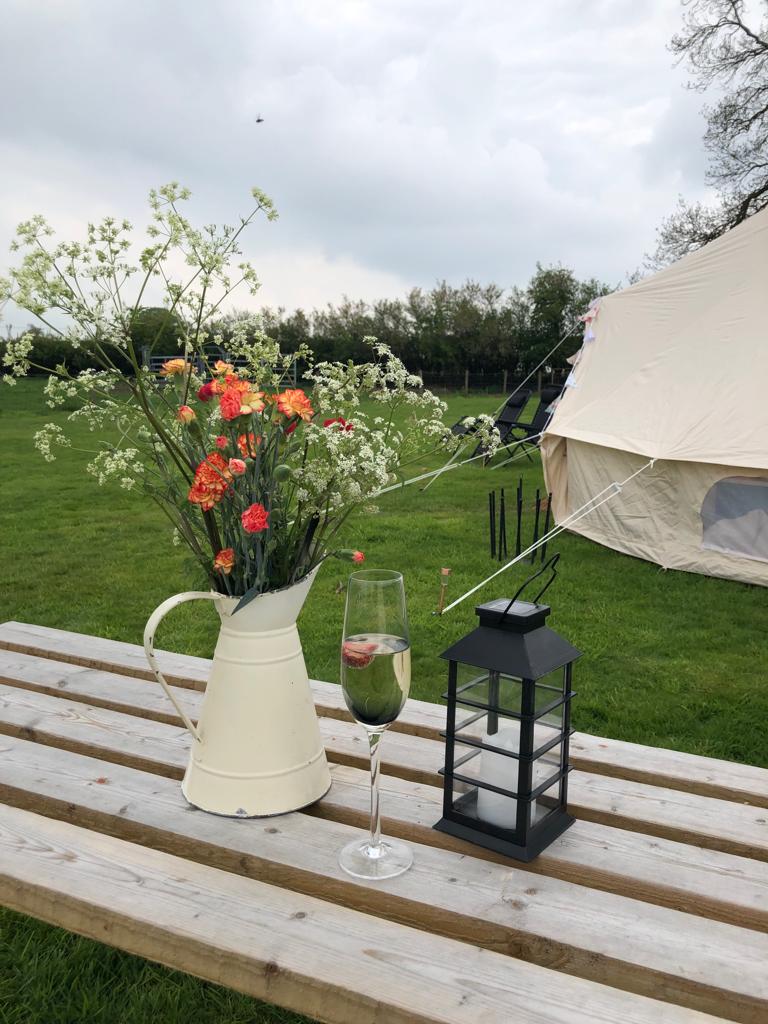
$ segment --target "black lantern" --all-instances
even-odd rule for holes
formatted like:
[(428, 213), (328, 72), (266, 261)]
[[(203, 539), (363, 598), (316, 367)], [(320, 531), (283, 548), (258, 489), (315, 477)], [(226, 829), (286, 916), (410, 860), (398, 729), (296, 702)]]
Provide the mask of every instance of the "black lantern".
[(443, 816), (435, 828), (522, 861), (531, 861), (575, 820), (567, 813), (567, 792), (572, 665), (581, 652), (544, 624), (551, 608), (537, 601), (501, 599), (476, 607), (480, 626), (440, 655), (449, 662), (445, 751)]

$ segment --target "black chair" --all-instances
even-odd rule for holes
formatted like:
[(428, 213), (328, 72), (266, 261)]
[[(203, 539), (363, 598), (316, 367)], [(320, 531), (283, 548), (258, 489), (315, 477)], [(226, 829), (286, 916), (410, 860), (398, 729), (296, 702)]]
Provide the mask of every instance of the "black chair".
[(510, 451), (520, 446), (528, 459), (533, 461), (529, 450), (538, 447), (539, 435), (544, 431), (553, 413), (552, 404), (562, 395), (564, 385), (547, 385), (541, 389), (538, 404), (531, 421), (514, 423), (510, 432), (517, 431), (522, 432), (522, 436), (514, 437), (503, 446)]
[[(548, 422), (552, 412), (551, 405), (560, 395), (563, 389), (562, 385), (547, 385), (541, 389), (531, 420), (522, 421), (518, 418), (510, 419), (504, 416), (504, 410), (495, 423), (500, 434), (501, 448), (509, 451), (521, 447), (529, 460), (533, 461), (529, 450), (537, 446), (531, 442), (542, 433)], [(482, 445), (478, 445), (475, 454), (482, 454)], [(532, 392), (528, 391), (523, 406)]]
[[(511, 424), (518, 420), (521, 413), (532, 393), (530, 389), (521, 389), (509, 397), (495, 420), (495, 425), (501, 433)], [(467, 426), (465, 421), (470, 417), (466, 417), (452, 426), (451, 431), (454, 435), (461, 436), (470, 435), (476, 432), (476, 425)]]
[[(496, 418), (494, 425), (499, 433), (502, 447), (506, 446), (506, 442), (520, 421), (520, 416), (532, 394), (532, 389), (525, 388), (518, 391), (509, 398)], [(473, 453), (473, 457), (483, 453), (485, 445), (479, 444)]]

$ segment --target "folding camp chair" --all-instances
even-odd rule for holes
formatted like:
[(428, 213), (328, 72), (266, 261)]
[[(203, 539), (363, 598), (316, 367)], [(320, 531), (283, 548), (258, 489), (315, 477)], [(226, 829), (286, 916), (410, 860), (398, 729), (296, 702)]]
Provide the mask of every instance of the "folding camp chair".
[[(513, 450), (519, 447), (524, 451), (529, 461), (533, 461), (529, 450), (537, 447), (540, 436), (546, 427), (553, 413), (552, 406), (562, 393), (563, 385), (547, 385), (541, 389), (538, 405), (531, 420), (527, 422), (517, 422), (512, 424), (509, 433), (513, 436), (502, 446), (508, 450)], [(514, 431), (522, 432), (523, 437), (515, 437)]]
[[(501, 448), (509, 451), (521, 447), (528, 459), (532, 461), (530, 449), (537, 446), (532, 442), (542, 433), (550, 417), (552, 403), (558, 398), (562, 391), (562, 387), (558, 385), (548, 385), (541, 389), (537, 404), (531, 420), (522, 421), (518, 418), (509, 418), (503, 414), (497, 419), (496, 425), (500, 434)], [(475, 454), (482, 454), (482, 446), (478, 445)]]
[[(496, 419), (494, 424), (502, 436), (506, 436), (509, 431), (510, 426), (518, 420), (521, 413), (532, 393), (530, 389), (525, 388), (516, 392), (509, 397)], [(451, 429), (453, 434), (462, 436), (475, 433), (477, 428), (473, 425), (466, 427), (466, 418), (457, 422)], [(478, 454), (482, 451), (479, 444), (474, 454)]]

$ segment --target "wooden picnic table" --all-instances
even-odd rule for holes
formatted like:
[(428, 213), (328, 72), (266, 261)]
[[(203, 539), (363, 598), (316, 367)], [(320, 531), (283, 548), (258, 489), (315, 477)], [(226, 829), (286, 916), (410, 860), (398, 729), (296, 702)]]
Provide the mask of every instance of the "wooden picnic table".
[[(724, 1019), (765, 1024), (768, 1015), (768, 770), (584, 735), (573, 735), (570, 809), (578, 821), (534, 863), (519, 864), (431, 829), (440, 816), (443, 708), (413, 699), (383, 742), (382, 802), (385, 830), (414, 844), (414, 867), (396, 879), (378, 883), (350, 878), (337, 867), (338, 850), (367, 824), (369, 798), (366, 737), (349, 718), (337, 685), (312, 683), (334, 778), (329, 796), (307, 811), (275, 818), (240, 820), (212, 816), (188, 807), (179, 790), (190, 740), (160, 688), (152, 681), (139, 646), (11, 621), (0, 626), (0, 899), (7, 907), (324, 1021), (354, 1024), (573, 1024), (577, 1022), (680, 1024)], [(204, 659), (160, 652), (161, 664), (190, 717), (195, 718), (210, 663)]]

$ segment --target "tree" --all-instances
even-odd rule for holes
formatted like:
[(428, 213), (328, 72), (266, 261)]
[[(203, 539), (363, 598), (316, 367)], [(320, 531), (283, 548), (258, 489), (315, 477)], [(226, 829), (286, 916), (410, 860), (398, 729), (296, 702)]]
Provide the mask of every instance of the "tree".
[[(529, 307), (529, 314), (524, 346), (521, 351), (521, 361), (525, 369), (529, 369), (541, 361), (550, 350), (571, 330), (576, 326), (579, 316), (584, 313), (592, 300), (613, 290), (611, 286), (601, 283), (594, 278), (583, 281), (578, 280), (572, 270), (559, 266), (544, 267), (537, 263), (536, 271), (529, 283), (526, 293)], [(564, 367), (566, 358), (574, 353), (581, 343), (580, 331), (573, 331), (571, 338), (553, 353), (550, 362), (551, 366)]]
[(148, 355), (154, 354), (167, 355), (179, 352), (181, 347), (180, 340), (183, 330), (179, 318), (171, 311), (163, 307), (140, 307), (129, 323), (129, 331), (133, 345), (140, 354), (145, 350)]
[(746, 0), (682, 0), (688, 9), (683, 18), (683, 30), (672, 38), (670, 48), (680, 62), (686, 61), (695, 78), (690, 87), (702, 92), (711, 87), (725, 89), (720, 99), (703, 109), (707, 125), (704, 141), (709, 158), (706, 180), (717, 191), (715, 204), (688, 203), (681, 197), (676, 211), (663, 221), (657, 235), (657, 249), (648, 262), (653, 267), (662, 266), (702, 246), (768, 205), (768, 0), (758, 0), (764, 15), (762, 22), (756, 9), (748, 20)]

